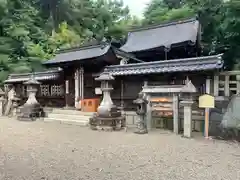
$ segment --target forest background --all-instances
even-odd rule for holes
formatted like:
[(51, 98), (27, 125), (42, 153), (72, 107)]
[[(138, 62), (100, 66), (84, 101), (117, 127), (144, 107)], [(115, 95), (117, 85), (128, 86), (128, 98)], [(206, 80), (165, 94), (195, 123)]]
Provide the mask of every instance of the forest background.
[(208, 55), (224, 53), (224, 59), (226, 68), (230, 70), (236, 69), (240, 69), (240, 0), (152, 0), (147, 6), (141, 19), (130, 15), (129, 9), (121, 0), (0, 0), (0, 84), (6, 79), (9, 73), (18, 73), (38, 71), (43, 70), (42, 62), (52, 58), (59, 49), (63, 49), (80, 46), (80, 45), (93, 40), (101, 41), (103, 38), (123, 44), (126, 40), (127, 32), (130, 28), (160, 23), (167, 21), (196, 17), (197, 15), (202, 25), (202, 43), (203, 55)]

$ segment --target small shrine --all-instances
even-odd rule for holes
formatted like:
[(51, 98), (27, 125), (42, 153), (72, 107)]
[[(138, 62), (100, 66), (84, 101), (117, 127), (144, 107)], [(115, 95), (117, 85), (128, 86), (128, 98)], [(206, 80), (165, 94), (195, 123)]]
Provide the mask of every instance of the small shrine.
[[(194, 93), (198, 92), (197, 91), (195, 87), (189, 79), (187, 77), (186, 84), (184, 85), (173, 85), (153, 86), (149, 86), (147, 85), (143, 86), (143, 90), (142, 91), (146, 96), (147, 100), (149, 101), (146, 112), (147, 129), (150, 130), (152, 129), (152, 119), (153, 113), (157, 114), (161, 114), (158, 116), (162, 116), (162, 113), (169, 115), (169, 113), (170, 113), (173, 119), (173, 129), (176, 134), (180, 133), (179, 132), (179, 107), (182, 106), (184, 110), (184, 137), (191, 137), (192, 131), (192, 106), (194, 102), (192, 99)], [(171, 94), (172, 96), (171, 101), (166, 101), (166, 95), (170, 96), (168, 95)], [(162, 105), (167, 102), (171, 103), (167, 106)]]

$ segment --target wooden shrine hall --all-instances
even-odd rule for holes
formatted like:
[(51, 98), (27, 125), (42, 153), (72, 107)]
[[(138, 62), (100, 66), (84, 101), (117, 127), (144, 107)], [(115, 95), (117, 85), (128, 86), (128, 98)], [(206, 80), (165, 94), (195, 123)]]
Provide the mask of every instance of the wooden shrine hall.
[[(85, 111), (95, 112), (99, 104), (101, 97), (101, 93), (97, 93), (100, 87), (100, 83), (94, 80), (102, 73), (109, 73), (116, 78), (112, 84), (114, 89), (111, 96), (114, 103), (126, 111), (133, 111), (136, 107), (133, 103), (144, 85), (152, 86), (173, 85), (185, 85), (186, 79), (190, 79), (192, 83), (197, 89), (196, 100), (199, 95), (206, 93), (214, 93), (213, 84), (214, 75), (220, 71), (224, 65), (220, 55), (206, 56), (201, 56), (201, 23), (195, 18), (141, 28), (131, 30), (128, 34), (126, 42), (122, 47), (116, 48), (110, 43), (103, 42), (85, 45), (81, 47), (77, 48), (59, 51), (54, 58), (43, 63), (48, 69), (58, 68), (58, 70), (52, 70), (44, 72), (35, 72), (36, 79), (42, 83), (38, 94), (42, 106), (63, 107), (65, 106), (79, 109)], [(14, 75), (12, 73), (4, 83), (15, 85), (21, 94), (25, 92), (22, 83), (30, 74)], [(87, 107), (91, 104), (92, 108)]]

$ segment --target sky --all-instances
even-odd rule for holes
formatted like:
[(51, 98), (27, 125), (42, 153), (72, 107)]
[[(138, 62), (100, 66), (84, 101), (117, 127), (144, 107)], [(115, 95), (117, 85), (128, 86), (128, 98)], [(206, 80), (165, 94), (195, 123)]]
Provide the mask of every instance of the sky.
[(142, 17), (144, 9), (147, 6), (145, 5), (151, 1), (149, 0), (123, 0), (126, 6), (127, 5), (128, 5), (130, 9), (130, 13), (133, 15), (135, 15), (139, 17)]

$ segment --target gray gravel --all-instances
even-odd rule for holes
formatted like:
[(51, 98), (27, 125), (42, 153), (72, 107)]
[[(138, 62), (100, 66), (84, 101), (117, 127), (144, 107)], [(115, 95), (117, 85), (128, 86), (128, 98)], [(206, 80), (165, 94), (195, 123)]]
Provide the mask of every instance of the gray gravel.
[(0, 119), (0, 179), (11, 179), (16, 180), (20, 179), (39, 180), (83, 180), (106, 180), (110, 179), (117, 180), (161, 180), (165, 179), (172, 180), (206, 180), (210, 179), (219, 180), (236, 180), (240, 179), (240, 147), (238, 144), (209, 140), (205, 140), (201, 138), (193, 139), (188, 139), (182, 138), (171, 133), (160, 131), (153, 132), (147, 135), (138, 135), (128, 132), (97, 132), (76, 126), (72, 126), (55, 123), (31, 122), (20, 122), (15, 120), (5, 119)]

